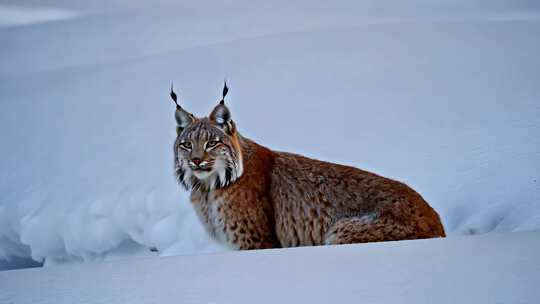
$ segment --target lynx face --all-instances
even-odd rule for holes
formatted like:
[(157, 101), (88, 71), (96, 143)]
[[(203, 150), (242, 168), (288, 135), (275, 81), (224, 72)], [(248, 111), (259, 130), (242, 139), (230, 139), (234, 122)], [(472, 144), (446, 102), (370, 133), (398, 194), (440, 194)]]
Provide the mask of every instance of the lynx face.
[[(177, 123), (177, 136), (174, 147), (175, 172), (179, 183), (189, 190), (211, 190), (226, 187), (240, 177), (243, 173), (242, 156), (235, 125), (231, 118), (230, 111), (224, 104), (223, 100), (214, 109), (208, 118), (197, 118), (180, 107), (176, 102), (176, 95), (171, 91), (171, 96), (177, 105), (175, 116)], [(222, 97), (226, 96), (226, 89)]]
[(175, 142), (175, 166), (178, 182), (184, 186), (187, 190), (195, 190), (202, 188), (210, 190), (225, 187), (241, 176), (243, 170), (242, 165), (241, 153), (239, 151), (235, 134), (229, 135), (225, 133), (222, 129), (207, 118), (196, 119), (184, 129), (180, 131)]

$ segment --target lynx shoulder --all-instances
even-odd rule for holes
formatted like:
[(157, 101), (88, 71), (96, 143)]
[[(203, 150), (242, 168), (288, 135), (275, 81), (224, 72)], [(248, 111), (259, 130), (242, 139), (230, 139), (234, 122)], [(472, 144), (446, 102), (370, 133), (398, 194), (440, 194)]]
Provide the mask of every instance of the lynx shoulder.
[(405, 184), (352, 167), (325, 162), (290, 153), (273, 151), (241, 136), (224, 101), (228, 90), (225, 84), (222, 99), (208, 117), (198, 118), (185, 110), (178, 104), (176, 95), (171, 89), (171, 95), (176, 105), (177, 137), (174, 144), (174, 159), (175, 173), (180, 185), (191, 192), (190, 199), (205, 228), (217, 240), (234, 249), (250, 249), (384, 241), (444, 237), (445, 233), (439, 216), (419, 194)]

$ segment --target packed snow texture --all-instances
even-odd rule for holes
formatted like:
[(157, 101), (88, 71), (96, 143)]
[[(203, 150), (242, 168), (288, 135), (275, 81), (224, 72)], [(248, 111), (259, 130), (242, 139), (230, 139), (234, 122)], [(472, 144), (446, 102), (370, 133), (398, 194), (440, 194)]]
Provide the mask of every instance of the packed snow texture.
[(540, 265), (537, 260), (540, 255), (540, 231), (530, 231), (454, 238), (377, 243), (236, 252), (208, 255), (186, 256), (123, 261), (0, 272), (0, 302), (21, 304), (122, 303), (303, 303), (447, 303), (537, 303), (540, 296)]
[(78, 14), (66, 10), (53, 8), (32, 8), (1, 5), (0, 3), (0, 27), (7, 27), (34, 24), (45, 22), (56, 21), (79, 17)]
[[(46, 11), (50, 8), (71, 12), (68, 18), (0, 27), (0, 128), (2, 143), (0, 169), (0, 259), (31, 257), (48, 265), (67, 262), (108, 260), (153, 254), (147, 248), (156, 246), (160, 256), (224, 251), (206, 236), (188, 201), (187, 194), (176, 185), (172, 173), (172, 144), (175, 137), (174, 107), (168, 96), (170, 82), (174, 80), (182, 106), (200, 116), (206, 116), (218, 101), (225, 76), (231, 89), (227, 101), (241, 133), (268, 147), (362, 168), (404, 182), (416, 189), (439, 213), (449, 236), (540, 229), (540, 219), (540, 5), (535, 1), (413, 1), (389, 3), (381, 1), (346, 1), (337, 5), (320, 1), (265, 1), (182, 3), (175, 1), (111, 1), (104, 3), (59, 0), (43, 1), (28, 1), (19, 11)], [(16, 10), (20, 1), (7, 0), (4, 5)]]

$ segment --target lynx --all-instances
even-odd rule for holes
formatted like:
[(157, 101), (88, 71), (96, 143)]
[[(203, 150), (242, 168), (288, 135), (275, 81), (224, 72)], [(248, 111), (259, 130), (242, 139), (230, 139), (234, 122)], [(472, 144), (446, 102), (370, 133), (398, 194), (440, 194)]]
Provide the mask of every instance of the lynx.
[(339, 244), (445, 237), (445, 233), (439, 216), (418, 193), (403, 183), (352, 167), (317, 160), (290, 153), (273, 151), (241, 135), (224, 100), (228, 90), (226, 83), (221, 100), (208, 117), (198, 118), (185, 110), (178, 104), (176, 95), (171, 86), (171, 97), (176, 105), (177, 137), (174, 144), (174, 163), (177, 180), (186, 190), (191, 192), (190, 199), (206, 230), (218, 241), (232, 248), (241, 250), (316, 245)]

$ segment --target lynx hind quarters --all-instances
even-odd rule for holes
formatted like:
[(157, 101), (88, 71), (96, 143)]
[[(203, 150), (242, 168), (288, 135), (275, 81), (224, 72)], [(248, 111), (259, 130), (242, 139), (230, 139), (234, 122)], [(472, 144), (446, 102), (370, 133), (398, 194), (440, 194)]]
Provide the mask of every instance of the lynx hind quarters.
[(444, 230), (435, 227), (431, 227), (426, 223), (419, 222), (417, 223), (405, 224), (390, 218), (373, 219), (368, 216), (362, 217), (349, 217), (338, 220), (328, 231), (325, 237), (324, 244), (328, 245), (333, 244), (344, 244), (387, 241), (430, 238), (435, 237), (445, 237)]

